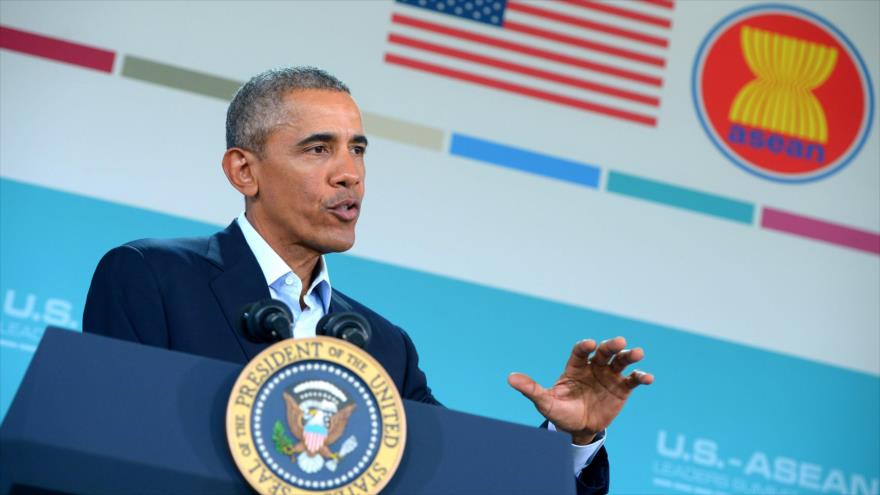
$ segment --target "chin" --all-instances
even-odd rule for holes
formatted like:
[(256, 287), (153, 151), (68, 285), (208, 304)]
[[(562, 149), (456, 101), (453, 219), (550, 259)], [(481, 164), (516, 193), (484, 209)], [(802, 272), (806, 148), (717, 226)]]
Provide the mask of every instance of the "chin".
[(324, 253), (331, 253), (344, 252), (350, 250), (353, 246), (355, 240), (353, 236), (349, 239), (335, 239), (329, 242), (325, 243), (321, 250)]

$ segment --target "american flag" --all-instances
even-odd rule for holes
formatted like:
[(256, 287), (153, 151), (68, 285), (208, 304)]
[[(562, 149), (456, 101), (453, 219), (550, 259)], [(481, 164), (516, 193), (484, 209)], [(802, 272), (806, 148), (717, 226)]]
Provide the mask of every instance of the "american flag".
[(673, 0), (632, 0), (614, 3), (594, 0), (396, 0), (385, 58), (387, 63), (546, 101), (577, 109), (652, 127), (656, 126), (674, 6)]

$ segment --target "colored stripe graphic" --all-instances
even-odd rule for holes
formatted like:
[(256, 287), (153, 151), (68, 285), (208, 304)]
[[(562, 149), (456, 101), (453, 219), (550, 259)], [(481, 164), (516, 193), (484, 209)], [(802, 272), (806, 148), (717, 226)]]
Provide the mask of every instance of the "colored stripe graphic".
[(41, 35), (0, 25), (0, 48), (57, 61), (108, 73), (112, 73), (115, 56), (113, 51), (71, 42), (66, 40)]
[(782, 232), (867, 252), (876, 255), (880, 255), (880, 234), (787, 212), (772, 208), (763, 207), (761, 227)]
[(435, 151), (443, 152), (445, 132), (441, 130), (384, 116), (369, 112), (363, 112), (362, 116), (365, 130), (369, 136), (373, 135)]
[(450, 147), (450, 154), (477, 160), (512, 169), (573, 183), (597, 189), (601, 170), (598, 167), (512, 147), (460, 134), (453, 134)]
[(611, 192), (658, 203), (747, 224), (752, 224), (755, 208), (752, 204), (699, 191), (626, 174), (610, 170), (606, 189)]
[[(452, 134), (450, 154), (598, 189), (601, 168), (459, 134)], [(648, 179), (610, 171), (606, 191), (748, 224), (753, 224), (755, 208), (753, 204)], [(0, 25), (0, 48), (112, 74), (115, 52), (7, 27)], [(762, 211), (761, 227), (767, 229), (880, 255), (880, 234), (814, 218), (765, 207)], [(124, 57), (122, 76), (228, 101), (241, 82), (128, 55)], [(368, 131), (376, 136), (434, 151), (443, 151), (446, 131), (368, 112), (363, 112), (363, 119)], [(525, 88), (501, 81), (465, 74), (386, 53), (386, 61), (461, 79), (537, 97), (546, 97), (557, 103), (579, 107), (589, 106), (591, 110), (600, 112), (609, 110), (584, 101)], [(665, 0), (641, 0), (641, 3), (672, 10), (674, 2)], [(648, 125), (656, 125), (656, 119), (651, 118)], [(578, 2), (594, 3), (590, 0), (572, 0)]]
[(223, 100), (228, 102), (236, 91), (242, 84), (241, 82), (153, 61), (128, 55), (123, 60), (122, 76), (194, 93)]

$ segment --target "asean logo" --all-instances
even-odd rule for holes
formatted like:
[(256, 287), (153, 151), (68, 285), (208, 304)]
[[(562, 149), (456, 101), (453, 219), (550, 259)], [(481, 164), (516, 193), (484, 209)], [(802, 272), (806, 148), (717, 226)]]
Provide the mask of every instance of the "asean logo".
[(366, 352), (342, 340), (319, 337), (283, 341), (270, 346), (253, 359), (241, 372), (230, 395), (226, 416), (227, 438), (234, 459), (242, 475), (257, 492), (264, 494), (377, 494), (390, 480), (399, 465), (405, 447), (406, 427), (403, 404), (395, 385), (385, 370)]
[(692, 72), (692, 93), (697, 114), (711, 140), (727, 158), (746, 171), (767, 179), (787, 183), (807, 182), (826, 177), (842, 169), (858, 154), (868, 135), (873, 116), (873, 96), (870, 78), (863, 60), (845, 35), (827, 21), (804, 9), (785, 5), (760, 5), (739, 10), (719, 22), (709, 33), (699, 48)]

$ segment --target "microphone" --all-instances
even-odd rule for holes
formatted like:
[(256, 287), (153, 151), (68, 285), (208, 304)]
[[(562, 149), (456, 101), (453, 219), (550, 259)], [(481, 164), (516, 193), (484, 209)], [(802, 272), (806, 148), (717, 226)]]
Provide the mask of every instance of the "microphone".
[(243, 308), (241, 315), (240, 322), (244, 335), (251, 341), (256, 343), (273, 342), (292, 337), (292, 313), (285, 303), (274, 299), (266, 299), (249, 304)]
[(350, 312), (328, 313), (320, 319), (315, 330), (317, 335), (332, 337), (344, 340), (362, 349), (366, 349), (371, 339), (371, 327), (367, 319), (358, 313)]

